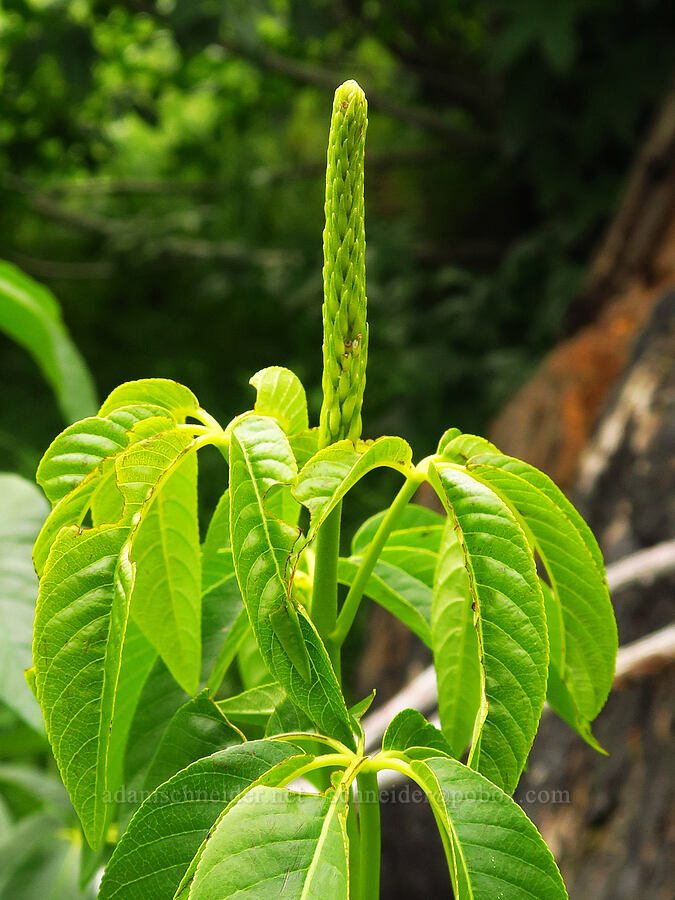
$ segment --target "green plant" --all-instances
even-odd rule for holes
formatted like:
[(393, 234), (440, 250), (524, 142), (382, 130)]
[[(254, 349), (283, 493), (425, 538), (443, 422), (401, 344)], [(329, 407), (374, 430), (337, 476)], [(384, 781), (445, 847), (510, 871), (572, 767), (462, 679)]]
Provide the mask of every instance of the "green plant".
[[(616, 651), (616, 631), (599, 548), (581, 516), (543, 473), (502, 454), (485, 439), (449, 429), (434, 454), (413, 465), (411, 448), (399, 437), (360, 440), (367, 343), (363, 216), (363, 154), (367, 104), (359, 86), (349, 81), (336, 91), (329, 146), (324, 247), (324, 401), (320, 428), (310, 428), (304, 389), (293, 372), (274, 366), (254, 375), (255, 406), (222, 428), (187, 388), (162, 378), (125, 383), (110, 394), (97, 414), (66, 428), (45, 452), (36, 477), (53, 506), (33, 548), (40, 583), (29, 680), (41, 705), (52, 750), (90, 846), (101, 854), (119, 837), (101, 882), (100, 898), (226, 898), (242, 892), (254, 897), (375, 898), (379, 889), (379, 770), (396, 769), (418, 783), (429, 797), (445, 850), (456, 897), (564, 897), (565, 889), (552, 856), (535, 828), (510, 797), (525, 765), (545, 700), (591, 744), (590, 724), (609, 695)], [(375, 756), (366, 756), (361, 721), (373, 695), (348, 708), (341, 685), (341, 650), (363, 597), (370, 596), (407, 624), (433, 651), (438, 679), (441, 731), (410, 709), (393, 719)], [(354, 536), (351, 556), (339, 558), (341, 502), (366, 474), (380, 466), (398, 471), (405, 481), (389, 509), (365, 522)], [(217, 446), (229, 464), (229, 482), (201, 544), (197, 515), (197, 450)], [(410, 503), (422, 482), (429, 481), (444, 505), (445, 517)], [(313, 780), (318, 794), (290, 789), (301, 776)], [(348, 586), (339, 607), (338, 585)]]

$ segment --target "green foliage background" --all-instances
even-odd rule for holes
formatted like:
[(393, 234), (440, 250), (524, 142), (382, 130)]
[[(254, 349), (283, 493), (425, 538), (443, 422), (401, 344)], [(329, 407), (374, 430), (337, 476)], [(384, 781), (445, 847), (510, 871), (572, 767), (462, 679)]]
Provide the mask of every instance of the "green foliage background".
[[(563, 330), (589, 254), (616, 201), (623, 176), (667, 81), (672, 63), (672, 6), (665, 0), (570, 0), (559, 4), (424, 0), (274, 0), (93, 2), (89, 0), (6, 0), (0, 12), (0, 229), (2, 254), (51, 287), (64, 305), (64, 318), (94, 371), (102, 397), (118, 382), (152, 374), (172, 377), (192, 386), (205, 406), (226, 419), (243, 405), (249, 375), (271, 362), (290, 366), (309, 386), (314, 415), (320, 405), (321, 241), (325, 146), (333, 87), (350, 75), (361, 82), (370, 100), (367, 183), (367, 255), (371, 358), (365, 409), (366, 436), (400, 432), (424, 455), (441, 425), (480, 430)], [(0, 413), (1, 465), (31, 476), (42, 449), (62, 423), (29, 358), (3, 339), (1, 379), (12, 388)]]

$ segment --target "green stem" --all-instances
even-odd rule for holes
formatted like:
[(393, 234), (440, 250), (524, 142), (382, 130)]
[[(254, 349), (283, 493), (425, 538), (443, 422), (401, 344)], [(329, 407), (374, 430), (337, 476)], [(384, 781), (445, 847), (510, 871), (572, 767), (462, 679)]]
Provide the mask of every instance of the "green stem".
[(337, 573), (339, 550), (342, 505), (340, 502), (329, 515), (319, 530), (316, 541), (316, 556), (312, 597), (310, 611), (311, 617), (318, 632), (327, 648), (339, 682), (341, 678), (340, 645), (334, 645), (330, 638), (336, 624), (337, 614)]
[(376, 771), (361, 771), (357, 777), (358, 799), (360, 830), (360, 862), (359, 866), (360, 882), (360, 893), (359, 900), (379, 900), (380, 868), (381, 846), (379, 792)]
[(329, 642), (339, 650), (351, 629), (368, 581), (385, 543), (404, 509), (423, 480), (423, 476), (417, 472), (409, 476), (389, 508), (366, 551), (353, 582), (346, 597)]

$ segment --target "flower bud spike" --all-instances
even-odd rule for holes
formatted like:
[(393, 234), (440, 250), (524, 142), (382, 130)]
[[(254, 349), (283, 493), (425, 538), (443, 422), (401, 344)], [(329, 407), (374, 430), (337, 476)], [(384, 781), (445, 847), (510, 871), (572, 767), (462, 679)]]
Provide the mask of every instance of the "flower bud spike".
[(324, 294), (323, 311), (323, 403), (320, 419), (320, 447), (345, 438), (359, 440), (361, 433), (361, 411), (365, 385), (368, 333), (366, 317), (365, 267), (364, 175), (364, 153), (367, 124), (367, 103), (364, 92), (355, 81), (349, 80), (335, 91), (328, 146), (323, 244), (324, 261), (323, 274)]

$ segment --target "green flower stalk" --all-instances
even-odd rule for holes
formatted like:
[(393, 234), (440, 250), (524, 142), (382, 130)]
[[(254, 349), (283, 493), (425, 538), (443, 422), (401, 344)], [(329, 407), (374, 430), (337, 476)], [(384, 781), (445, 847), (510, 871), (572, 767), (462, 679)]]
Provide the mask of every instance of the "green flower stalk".
[(328, 146), (323, 243), (324, 262), (323, 271), (324, 296), (323, 309), (323, 402), (320, 419), (320, 447), (345, 438), (357, 441), (362, 431), (361, 413), (365, 383), (368, 341), (368, 327), (366, 319), (364, 187), (364, 153), (367, 124), (367, 103), (364, 92), (354, 80), (348, 80), (335, 91)]

